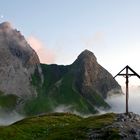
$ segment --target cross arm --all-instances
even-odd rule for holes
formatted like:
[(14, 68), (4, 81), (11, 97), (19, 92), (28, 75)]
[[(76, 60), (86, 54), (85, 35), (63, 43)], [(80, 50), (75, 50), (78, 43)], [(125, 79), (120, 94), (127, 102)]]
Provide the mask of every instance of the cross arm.
[(115, 79), (118, 75), (119, 77), (119, 74), (127, 67), (124, 67), (118, 74), (113, 77)]
[(140, 80), (140, 75), (137, 74), (133, 69), (128, 66), (128, 68), (132, 71), (134, 75), (138, 77)]

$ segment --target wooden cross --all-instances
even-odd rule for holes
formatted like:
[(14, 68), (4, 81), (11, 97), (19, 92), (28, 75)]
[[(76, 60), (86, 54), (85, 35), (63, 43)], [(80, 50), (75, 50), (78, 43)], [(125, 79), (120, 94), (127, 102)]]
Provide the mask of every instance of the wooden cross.
[[(129, 111), (128, 110), (128, 101), (129, 87), (129, 80), (128, 80), (130, 76), (137, 76), (140, 80), (140, 76), (131, 68), (127, 65), (127, 66), (120, 71), (114, 78), (118, 76), (122, 76), (126, 78), (126, 112), (127, 116)], [(121, 73), (125, 70), (127, 71), (125, 73)], [(133, 73), (129, 73), (129, 69), (130, 71)]]

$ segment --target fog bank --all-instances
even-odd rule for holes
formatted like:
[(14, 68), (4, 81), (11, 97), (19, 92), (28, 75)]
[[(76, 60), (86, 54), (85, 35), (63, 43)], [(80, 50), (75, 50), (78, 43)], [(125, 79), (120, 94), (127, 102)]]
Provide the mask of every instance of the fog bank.
[(58, 113), (65, 112), (69, 112), (83, 117), (88, 117), (94, 114), (87, 114), (81, 113), (75, 110), (72, 105), (67, 105), (69, 106), (64, 105), (60, 105), (56, 107), (53, 111), (54, 112), (60, 112)]
[[(125, 112), (125, 105), (126, 101), (125, 94), (124, 95), (118, 95), (112, 96), (107, 98), (106, 101), (111, 107), (111, 109), (106, 111), (101, 108), (96, 108), (100, 113), (98, 114), (103, 114), (109, 112), (121, 113)], [(133, 112), (137, 114), (140, 114), (140, 87), (136, 86), (138, 87), (131, 86), (130, 88), (129, 95), (129, 112)], [(9, 112), (5, 112), (0, 109), (0, 126), (5, 125), (9, 125), (24, 118), (25, 117), (19, 114), (15, 111)], [(87, 117), (96, 114), (82, 114), (73, 109), (74, 108), (70, 105), (68, 106), (62, 105), (60, 105), (54, 109), (53, 112), (70, 112), (79, 115), (83, 117)], [(125, 90), (123, 90), (124, 92), (125, 93)]]
[(0, 110), (0, 126), (7, 125), (9, 125), (24, 118), (25, 117), (19, 114), (15, 111), (9, 112), (7, 112)]
[[(140, 88), (139, 86), (135, 87), (137, 86), (132, 86), (128, 89), (130, 89), (129, 92), (129, 102), (128, 100), (129, 106), (129, 112), (133, 112), (139, 114), (140, 114)], [(114, 112), (118, 113), (125, 112), (126, 97), (125, 94), (124, 95), (120, 95), (116, 96), (108, 97), (106, 101), (107, 101), (107, 102), (111, 107), (112, 108), (108, 111), (110, 112)], [(125, 89), (123, 88), (124, 93), (125, 93)]]
[[(106, 101), (111, 107), (111, 109), (107, 110), (102, 109), (104, 108), (96, 108), (99, 112), (99, 114), (102, 114), (110, 112), (119, 113), (124, 113), (126, 111), (126, 107), (125, 105), (126, 103), (125, 88), (124, 86), (123, 89), (124, 94), (120, 95), (116, 95), (108, 97), (106, 100)], [(129, 102), (128, 100), (129, 106), (129, 112), (133, 112), (137, 114), (140, 114), (140, 87), (138, 86), (131, 86), (129, 90)], [(54, 110), (54, 112), (69, 112), (85, 117), (92, 115), (96, 115), (94, 114), (82, 114), (72, 109), (72, 106), (69, 106), (61, 105), (57, 107)]]

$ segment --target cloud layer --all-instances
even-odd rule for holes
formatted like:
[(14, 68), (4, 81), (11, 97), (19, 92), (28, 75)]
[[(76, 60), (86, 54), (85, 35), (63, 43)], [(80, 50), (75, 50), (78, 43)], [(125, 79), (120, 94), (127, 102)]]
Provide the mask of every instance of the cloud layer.
[[(139, 114), (140, 114), (140, 87), (136, 87), (132, 86), (130, 87), (129, 98), (129, 112), (133, 112)], [(125, 95), (120, 95), (122, 96), (113, 96), (109, 98), (106, 100), (110, 105), (112, 107), (110, 111), (113, 112), (118, 112), (116, 113), (125, 112), (125, 103), (126, 99)]]

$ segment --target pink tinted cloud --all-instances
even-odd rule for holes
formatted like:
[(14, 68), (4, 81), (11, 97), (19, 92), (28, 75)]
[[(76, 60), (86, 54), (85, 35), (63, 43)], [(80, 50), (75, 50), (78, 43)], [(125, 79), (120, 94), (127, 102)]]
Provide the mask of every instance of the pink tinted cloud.
[(29, 44), (30, 44), (31, 47), (35, 50), (39, 57), (41, 63), (43, 63), (50, 64), (55, 62), (55, 55), (54, 51), (44, 46), (44, 44), (37, 38), (33, 36), (29, 36), (31, 37), (27, 37), (29, 38), (27, 39)]

